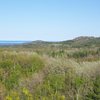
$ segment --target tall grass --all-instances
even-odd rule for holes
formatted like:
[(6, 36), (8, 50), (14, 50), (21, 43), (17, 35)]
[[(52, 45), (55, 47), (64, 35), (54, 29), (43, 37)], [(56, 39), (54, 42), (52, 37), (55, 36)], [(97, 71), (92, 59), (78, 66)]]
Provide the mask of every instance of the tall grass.
[[(20, 51), (12, 50), (13, 51), (5, 50), (1, 50), (0, 53), (0, 100), (89, 100), (89, 98), (92, 100), (99, 100), (99, 95), (100, 97), (97, 87), (99, 87), (99, 83), (100, 73), (99, 74), (100, 68), (100, 60), (98, 59), (96, 60), (92, 59), (92, 61), (82, 59), (85, 58), (89, 58), (87, 57), (91, 55), (96, 58), (95, 54), (89, 52), (89, 54), (87, 53), (83, 56), (83, 52), (82, 50), (81, 55), (79, 51), (74, 51), (68, 52), (65, 50), (60, 50), (48, 52), (41, 51), (44, 53), (37, 53), (33, 51), (28, 51), (18, 50)], [(78, 55), (78, 57), (75, 56)]]

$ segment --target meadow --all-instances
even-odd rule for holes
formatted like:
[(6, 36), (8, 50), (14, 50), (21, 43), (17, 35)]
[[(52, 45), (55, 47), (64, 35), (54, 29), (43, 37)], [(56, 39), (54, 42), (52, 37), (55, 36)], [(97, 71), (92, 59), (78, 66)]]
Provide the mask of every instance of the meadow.
[(31, 45), (31, 47), (25, 46), (27, 47), (18, 46), (20, 47), (14, 46), (16, 47), (1, 47), (0, 50), (0, 100), (100, 100), (100, 48), (98, 47), (93, 48), (95, 47), (87, 48), (89, 47), (83, 48), (84, 47), (77, 48), (71, 47), (51, 46), (47, 45), (49, 46), (41, 46), (33, 48)]

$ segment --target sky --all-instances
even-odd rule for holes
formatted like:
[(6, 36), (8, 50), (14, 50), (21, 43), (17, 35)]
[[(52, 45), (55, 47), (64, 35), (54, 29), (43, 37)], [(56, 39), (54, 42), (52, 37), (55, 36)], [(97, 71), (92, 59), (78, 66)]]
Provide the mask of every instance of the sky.
[(36, 40), (55, 41), (59, 41), (72, 39), (79, 36), (94, 36), (99, 37), (100, 35), (100, 0), (0, 0), (0, 40), (32, 40), (30, 41)]

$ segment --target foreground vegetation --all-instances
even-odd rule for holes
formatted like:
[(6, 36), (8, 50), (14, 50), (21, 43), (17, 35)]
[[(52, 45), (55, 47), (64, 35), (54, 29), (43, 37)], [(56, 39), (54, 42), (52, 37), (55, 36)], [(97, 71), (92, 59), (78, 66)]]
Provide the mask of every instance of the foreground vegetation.
[(51, 47), (51, 49), (48, 45), (48, 48), (32, 48), (10, 47), (6, 47), (0, 48), (0, 100), (100, 100), (100, 49), (99, 47), (91, 48), (61, 48)]

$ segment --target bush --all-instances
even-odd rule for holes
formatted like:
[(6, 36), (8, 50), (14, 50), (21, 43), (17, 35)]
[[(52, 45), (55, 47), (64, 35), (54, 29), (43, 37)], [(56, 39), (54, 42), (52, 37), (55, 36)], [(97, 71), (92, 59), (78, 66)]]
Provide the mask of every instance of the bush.
[(43, 59), (41, 59), (41, 57), (37, 55), (29, 55), (31, 56), (27, 55), (26, 56), (26, 57), (23, 55), (19, 56), (18, 55), (17, 61), (18, 59), (18, 63), (21, 67), (21, 72), (25, 75), (27, 76), (34, 73), (39, 71), (40, 70), (45, 66), (44, 63)]
[(89, 99), (94, 100), (100, 100), (100, 75), (96, 76), (96, 79), (94, 80), (94, 84), (93, 89), (87, 96), (86, 100), (91, 100)]

